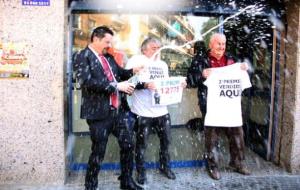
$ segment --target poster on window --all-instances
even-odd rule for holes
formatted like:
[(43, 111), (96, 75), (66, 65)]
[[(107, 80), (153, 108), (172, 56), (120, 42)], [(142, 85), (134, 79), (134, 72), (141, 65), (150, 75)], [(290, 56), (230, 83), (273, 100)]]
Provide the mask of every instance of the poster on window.
[(29, 48), (26, 48), (26, 44), (22, 42), (8, 42), (2, 43), (0, 40), (0, 78), (28, 78), (29, 76), (29, 68), (28, 61), (26, 55), (26, 50)]
[(155, 84), (157, 88), (156, 90), (152, 92), (152, 104), (157, 106), (164, 105), (169, 105), (173, 104), (180, 103), (182, 99), (182, 91), (183, 93), (182, 83), (185, 78), (183, 77), (167, 77), (169, 78), (159, 79), (155, 80)]

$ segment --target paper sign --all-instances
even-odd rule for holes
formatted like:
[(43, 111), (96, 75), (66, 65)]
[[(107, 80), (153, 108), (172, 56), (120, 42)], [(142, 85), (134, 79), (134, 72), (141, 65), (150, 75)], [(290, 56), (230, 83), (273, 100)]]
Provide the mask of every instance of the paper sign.
[(159, 80), (155, 80), (155, 85), (156, 83), (157, 90), (153, 91), (152, 96), (152, 104), (155, 105), (169, 105), (173, 104), (180, 103), (182, 99), (182, 94), (183, 90), (182, 86), (181, 86), (184, 79), (184, 77), (169, 77)]
[(22, 5), (29, 6), (50, 6), (50, 0), (22, 0)]

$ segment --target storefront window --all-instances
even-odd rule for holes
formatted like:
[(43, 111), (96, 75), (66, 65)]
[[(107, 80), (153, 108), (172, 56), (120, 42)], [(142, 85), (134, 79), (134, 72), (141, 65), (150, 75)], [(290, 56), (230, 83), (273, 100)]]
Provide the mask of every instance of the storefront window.
[[(218, 23), (218, 19), (214, 17), (171, 15), (154, 15), (122, 14), (74, 14), (73, 32), (73, 39), (72, 52), (74, 53), (79, 50), (85, 48), (90, 40), (90, 34), (94, 27), (105, 25), (113, 29), (115, 33), (114, 38), (114, 48), (125, 53), (129, 59), (132, 55), (140, 54), (140, 45), (145, 38), (152, 36), (160, 39), (164, 45), (174, 45), (178, 47), (183, 45), (193, 40), (200, 38), (201, 34), (205, 32), (211, 24), (215, 25)], [(202, 117), (199, 110), (196, 89), (185, 89), (183, 95), (181, 104), (175, 104), (168, 107), (169, 111), (171, 115), (172, 125), (183, 125), (192, 119)], [(165, 61), (169, 67), (170, 76), (185, 76), (194, 54), (193, 42), (183, 48), (165, 49), (161, 51), (161, 59)], [(81, 92), (79, 88), (74, 88), (73, 95), (73, 132), (88, 132), (88, 127), (84, 120), (80, 120), (80, 108)]]
[[(115, 31), (113, 47), (126, 54), (125, 62), (122, 66), (126, 66), (126, 61), (132, 56), (140, 53), (140, 45), (145, 38), (152, 36), (160, 39), (164, 45), (173, 45), (178, 48), (170, 48), (164, 49), (160, 52), (161, 58), (168, 64), (170, 76), (181, 76), (185, 77), (194, 55), (194, 43), (188, 43), (203, 37), (206, 46), (212, 32), (205, 36), (200, 36), (212, 28), (218, 25), (220, 17), (212, 17), (185, 15), (163, 14), (158, 15), (150, 14), (90, 14), (82, 13), (78, 14), (73, 14), (73, 23), (72, 32), (73, 36), (72, 49), (72, 54), (86, 47), (90, 40), (90, 35), (93, 28), (102, 25), (106, 25)], [(271, 80), (272, 60), (272, 25), (267, 19), (254, 17), (240, 16), (239, 18), (228, 21), (221, 26), (227, 38), (227, 52), (229, 52), (241, 61), (248, 62), (251, 66), (250, 76), (253, 87), (244, 93), (242, 104), (243, 104), (244, 126), (246, 136), (245, 138), (247, 145), (265, 157), (269, 149), (264, 142), (270, 139), (268, 133), (270, 126), (270, 114)], [(172, 126), (185, 126), (190, 120), (202, 117), (199, 109), (196, 89), (185, 89), (183, 93), (182, 102), (168, 106), (169, 112), (171, 116)], [(85, 121), (80, 118), (81, 91), (74, 79), (72, 110), (72, 132), (88, 132), (88, 127)]]

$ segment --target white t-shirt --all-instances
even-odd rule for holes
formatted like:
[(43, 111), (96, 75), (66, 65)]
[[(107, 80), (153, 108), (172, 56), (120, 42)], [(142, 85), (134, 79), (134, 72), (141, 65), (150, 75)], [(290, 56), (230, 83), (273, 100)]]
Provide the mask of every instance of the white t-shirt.
[(207, 102), (207, 112), (205, 118), (205, 126), (224, 127), (238, 127), (243, 125), (242, 119), (241, 102), (241, 94), (244, 89), (251, 87), (251, 84), (248, 73), (240, 68), (240, 62), (235, 64), (218, 68), (212, 68), (212, 72), (204, 83), (208, 87)]
[[(151, 90), (147, 89), (141, 89), (139, 90), (135, 90), (133, 94), (128, 98), (128, 103), (132, 112), (140, 116), (147, 117), (157, 117), (162, 116), (168, 113), (167, 106), (153, 106), (152, 101), (152, 94)], [(129, 59), (126, 65), (126, 68), (129, 69), (139, 65), (143, 64), (145, 68), (145, 72), (141, 72), (138, 76), (134, 76), (130, 81), (136, 82), (141, 79), (145, 80), (150, 81), (160, 78), (169, 77), (167, 64), (161, 60), (152, 61), (152, 60), (143, 55), (135, 55)], [(153, 71), (152, 74), (149, 70)]]

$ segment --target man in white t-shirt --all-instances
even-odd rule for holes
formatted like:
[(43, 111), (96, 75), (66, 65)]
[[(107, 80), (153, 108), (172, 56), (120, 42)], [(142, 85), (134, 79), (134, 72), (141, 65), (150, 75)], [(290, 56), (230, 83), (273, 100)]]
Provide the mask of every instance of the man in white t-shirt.
[[(169, 151), (168, 150), (170, 142), (170, 116), (167, 109), (167, 106), (161, 105), (152, 105), (152, 93), (156, 88), (155, 83), (150, 81), (160, 78), (164, 78), (169, 76), (168, 71), (168, 67), (166, 63), (158, 58), (152, 58), (161, 46), (161, 42), (155, 38), (148, 38), (141, 44), (141, 49), (142, 55), (136, 55), (129, 59), (126, 68), (128, 69), (138, 65), (143, 64), (145, 68), (151, 69), (153, 72), (149, 77), (149, 72), (141, 73), (137, 80), (139, 81), (143, 78), (143, 82), (138, 82), (134, 91), (130, 98), (131, 102), (129, 102), (130, 108), (136, 119), (137, 134), (136, 135), (136, 158), (137, 180), (138, 183), (143, 184), (146, 182), (146, 172), (144, 164), (144, 160), (145, 150), (147, 146), (147, 139), (152, 128), (155, 130), (160, 140), (159, 164), (160, 162), (159, 171), (170, 179), (176, 179), (175, 174), (171, 170), (169, 165), (170, 159)], [(146, 81), (147, 76), (152, 80)]]

